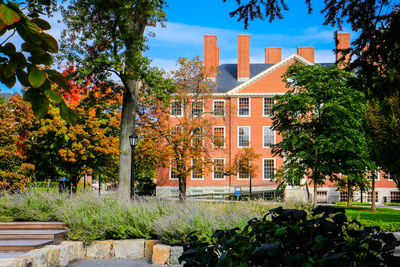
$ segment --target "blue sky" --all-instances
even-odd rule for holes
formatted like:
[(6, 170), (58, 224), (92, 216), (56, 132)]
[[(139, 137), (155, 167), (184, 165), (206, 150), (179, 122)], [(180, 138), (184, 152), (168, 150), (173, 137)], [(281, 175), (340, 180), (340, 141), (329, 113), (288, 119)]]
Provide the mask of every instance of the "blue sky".
[[(282, 58), (296, 52), (298, 46), (314, 46), (316, 62), (334, 62), (334, 55), (332, 51), (334, 44), (333, 35), (335, 28), (322, 25), (324, 18), (320, 11), (323, 7), (323, 1), (313, 1), (313, 13), (308, 16), (305, 1), (295, 0), (287, 0), (290, 10), (284, 13), (284, 20), (277, 20), (271, 23), (267, 21), (252, 21), (248, 30), (244, 30), (242, 22), (237, 22), (235, 18), (231, 18), (228, 13), (236, 7), (236, 0), (229, 0), (225, 3), (220, 0), (205, 0), (199, 1), (177, 0), (169, 0), (166, 12), (168, 21), (165, 28), (160, 27), (148, 28), (148, 32), (155, 33), (155, 37), (150, 37), (148, 42), (149, 50), (144, 53), (152, 60), (152, 64), (168, 70), (174, 69), (176, 60), (180, 57), (192, 58), (198, 55), (203, 59), (203, 34), (217, 34), (217, 44), (220, 49), (220, 63), (237, 63), (237, 34), (250, 34), (250, 55), (252, 63), (262, 63), (264, 59), (264, 47), (282, 47)], [(57, 23), (57, 16), (49, 20), (53, 27), (49, 33), (58, 38), (63, 25)], [(8, 89), (5, 85), (0, 84), (1, 92), (17, 92), (22, 89), (19, 84), (12, 89)], [(344, 31), (349, 31), (349, 27), (344, 26)], [(355, 35), (352, 34), (352, 41)]]

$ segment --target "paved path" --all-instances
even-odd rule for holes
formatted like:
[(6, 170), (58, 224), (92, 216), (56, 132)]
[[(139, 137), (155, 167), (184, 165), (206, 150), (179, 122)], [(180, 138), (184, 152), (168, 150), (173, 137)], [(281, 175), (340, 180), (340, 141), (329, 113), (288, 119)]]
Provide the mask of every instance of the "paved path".
[[(84, 259), (72, 264), (68, 265), (68, 267), (152, 267), (161, 266), (165, 267), (167, 265), (159, 265), (151, 264), (150, 260), (146, 259)], [(181, 266), (182, 265), (171, 265), (175, 267)]]

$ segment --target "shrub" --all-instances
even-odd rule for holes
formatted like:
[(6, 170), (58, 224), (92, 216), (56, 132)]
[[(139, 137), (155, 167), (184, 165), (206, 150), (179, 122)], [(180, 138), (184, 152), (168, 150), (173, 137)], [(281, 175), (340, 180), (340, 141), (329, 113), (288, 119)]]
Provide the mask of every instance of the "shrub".
[(400, 258), (393, 256), (395, 246), (400, 244), (393, 235), (379, 232), (379, 227), (368, 227), (362, 228), (360, 223), (355, 220), (348, 221), (343, 209), (319, 206), (312, 210), (312, 218), (307, 219), (307, 213), (303, 210), (276, 208), (271, 210), (261, 219), (251, 219), (241, 231), (237, 228), (216, 231), (210, 241), (193, 234), (188, 237), (188, 241), (184, 246), (184, 252), (180, 258), (180, 262), (185, 261), (185, 266), (335, 266), (378, 266), (382, 265), (395, 266)]

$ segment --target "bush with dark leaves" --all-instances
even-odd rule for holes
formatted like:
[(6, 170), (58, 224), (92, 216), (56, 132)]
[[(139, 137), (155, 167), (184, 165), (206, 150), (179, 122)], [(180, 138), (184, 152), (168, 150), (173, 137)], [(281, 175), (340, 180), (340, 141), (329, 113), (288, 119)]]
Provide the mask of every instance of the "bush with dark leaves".
[(198, 238), (194, 232), (188, 236), (187, 242), (184, 246), (184, 252), (180, 258), (180, 262), (185, 262), (184, 266), (267, 266), (399, 266), (400, 257), (394, 256), (395, 247), (400, 245), (393, 234), (380, 232), (379, 227), (364, 227), (356, 220), (348, 221), (344, 209), (325, 206), (319, 206), (312, 210), (312, 218), (308, 217), (306, 212), (302, 210), (277, 208), (271, 210), (261, 219), (251, 219), (242, 231), (238, 228), (216, 231), (210, 241)]

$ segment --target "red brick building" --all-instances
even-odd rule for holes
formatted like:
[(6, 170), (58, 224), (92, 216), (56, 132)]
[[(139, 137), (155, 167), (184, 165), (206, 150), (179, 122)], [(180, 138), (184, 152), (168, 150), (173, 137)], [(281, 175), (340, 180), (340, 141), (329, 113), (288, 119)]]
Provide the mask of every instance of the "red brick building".
[[(246, 147), (251, 146), (261, 156), (257, 161), (257, 175), (251, 178), (252, 191), (274, 191), (277, 186), (272, 180), (275, 170), (283, 164), (283, 158), (272, 156), (270, 145), (280, 141), (280, 136), (271, 130), (272, 122), (270, 115), (270, 111), (273, 105), (272, 96), (284, 94), (287, 90), (281, 76), (292, 63), (299, 62), (306, 65), (315, 64), (314, 47), (298, 47), (297, 53), (282, 59), (280, 47), (265, 47), (265, 63), (261, 64), (250, 63), (250, 35), (238, 35), (238, 64), (219, 64), (219, 49), (217, 45), (217, 36), (208, 34), (204, 38), (204, 63), (206, 67), (218, 67), (218, 71), (211, 72), (208, 78), (217, 82), (217, 86), (211, 103), (207, 103), (203, 107), (214, 114), (222, 111), (224, 117), (213, 115), (214, 134), (223, 136), (223, 148), (211, 152), (215, 165), (226, 166), (230, 164), (237, 152)], [(205, 173), (201, 176), (192, 175), (187, 178), (187, 195), (206, 194), (233, 193), (236, 187), (240, 187), (242, 191), (249, 191), (250, 178), (242, 174), (227, 176), (221, 175), (214, 166), (212, 172)], [(178, 181), (169, 168), (159, 168), (157, 174), (157, 196), (178, 196)], [(395, 183), (381, 174), (376, 182), (376, 190), (378, 203), (394, 201), (400, 201), (400, 193), (396, 188)], [(327, 183), (324, 187), (318, 188), (318, 197), (321, 202), (333, 202), (343, 200), (346, 196), (338, 191), (334, 184)], [(285, 197), (300, 200), (306, 198), (306, 188), (299, 186), (288, 186), (285, 191)], [(350, 47), (350, 34), (341, 32), (338, 36), (338, 48), (345, 48)], [(367, 192), (362, 195), (366, 202), (372, 196)], [(360, 200), (360, 194), (356, 192), (355, 200)], [(317, 63), (321, 65), (328, 65), (333, 63)]]

